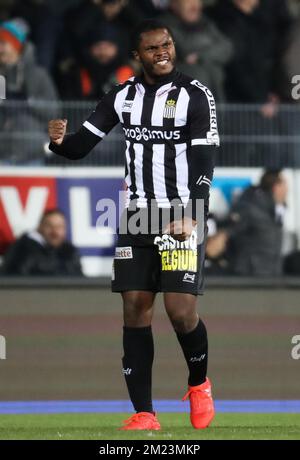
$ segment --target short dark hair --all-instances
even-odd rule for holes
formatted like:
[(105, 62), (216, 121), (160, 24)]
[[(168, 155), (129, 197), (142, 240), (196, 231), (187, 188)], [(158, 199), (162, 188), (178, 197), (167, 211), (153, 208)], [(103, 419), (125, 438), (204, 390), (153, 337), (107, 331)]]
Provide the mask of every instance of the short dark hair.
[(52, 208), (54, 209), (49, 209), (45, 211), (41, 218), (40, 223), (41, 225), (44, 222), (47, 217), (54, 215), (59, 215), (65, 219), (66, 218), (64, 214), (61, 210), (57, 208)]
[(132, 44), (133, 50), (137, 50), (138, 49), (141, 38), (141, 34), (146, 32), (153, 31), (159, 29), (166, 29), (169, 33), (173, 40), (174, 42), (174, 37), (172, 32), (168, 25), (164, 24), (163, 22), (156, 19), (146, 19), (139, 23), (135, 29), (132, 36)]
[(263, 190), (268, 191), (272, 191), (273, 188), (275, 184), (279, 183), (281, 180), (280, 174), (281, 176), (282, 170), (280, 169), (270, 169), (265, 171), (261, 178), (260, 182), (260, 186)]

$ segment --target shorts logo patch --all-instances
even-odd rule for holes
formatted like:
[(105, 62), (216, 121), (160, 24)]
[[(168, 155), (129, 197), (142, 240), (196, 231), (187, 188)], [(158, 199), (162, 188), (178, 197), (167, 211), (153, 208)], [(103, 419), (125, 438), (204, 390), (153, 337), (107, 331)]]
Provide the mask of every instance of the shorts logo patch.
[(195, 274), (193, 274), (185, 273), (184, 277), (183, 278), (183, 282), (185, 282), (194, 283), (195, 281)]
[(115, 252), (115, 259), (132, 259), (133, 257), (132, 251), (132, 247), (116, 247)]

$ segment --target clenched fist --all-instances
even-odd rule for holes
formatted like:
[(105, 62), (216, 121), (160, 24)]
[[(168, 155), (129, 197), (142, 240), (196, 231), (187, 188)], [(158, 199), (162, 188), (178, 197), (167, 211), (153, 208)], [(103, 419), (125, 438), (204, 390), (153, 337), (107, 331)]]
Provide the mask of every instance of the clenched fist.
[(175, 239), (182, 242), (190, 238), (191, 235), (193, 230), (197, 223), (196, 221), (188, 217), (183, 217), (183, 219), (181, 220), (174, 221), (170, 222), (164, 230), (164, 234), (169, 234)]
[(65, 119), (56, 119), (54, 120), (50, 120), (48, 124), (48, 131), (51, 142), (56, 143), (54, 144), (60, 145), (63, 141), (66, 131), (67, 124), (67, 120)]

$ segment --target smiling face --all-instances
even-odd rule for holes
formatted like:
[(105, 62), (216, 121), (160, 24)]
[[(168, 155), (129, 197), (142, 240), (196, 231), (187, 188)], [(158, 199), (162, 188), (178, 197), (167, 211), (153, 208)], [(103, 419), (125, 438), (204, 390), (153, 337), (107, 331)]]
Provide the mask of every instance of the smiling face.
[(176, 54), (174, 42), (170, 34), (167, 29), (163, 28), (144, 32), (141, 34), (138, 49), (134, 53), (135, 58), (142, 64), (144, 70), (145, 78), (148, 83), (153, 84), (161, 78), (171, 73), (174, 68), (176, 59)]

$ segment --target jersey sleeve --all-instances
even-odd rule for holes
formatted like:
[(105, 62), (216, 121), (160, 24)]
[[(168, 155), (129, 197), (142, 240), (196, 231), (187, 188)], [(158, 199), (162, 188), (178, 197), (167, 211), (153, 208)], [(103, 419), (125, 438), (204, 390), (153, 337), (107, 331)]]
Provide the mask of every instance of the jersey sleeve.
[(114, 107), (114, 103), (117, 91), (115, 87), (114, 89), (107, 93), (103, 97), (98, 104), (95, 109), (82, 125), (92, 133), (102, 139), (106, 135), (108, 134), (119, 121), (119, 118), (116, 112)]
[(219, 146), (220, 142), (219, 138), (217, 122), (216, 105), (213, 95), (209, 89), (196, 80), (193, 80), (190, 84), (194, 86), (190, 93), (190, 99), (188, 113), (188, 121), (190, 129), (191, 146), (202, 145), (210, 145)]

